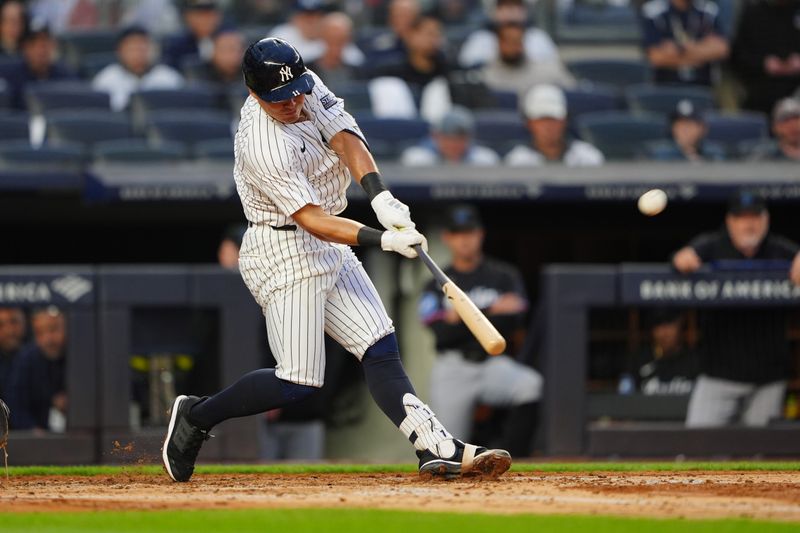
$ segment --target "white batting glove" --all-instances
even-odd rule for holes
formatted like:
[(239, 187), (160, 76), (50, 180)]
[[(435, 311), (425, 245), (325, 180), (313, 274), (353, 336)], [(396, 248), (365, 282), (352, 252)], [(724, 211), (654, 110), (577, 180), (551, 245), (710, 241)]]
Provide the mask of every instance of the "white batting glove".
[(371, 200), (371, 205), (380, 223), (388, 230), (396, 230), (411, 229), (415, 228), (415, 223), (411, 220), (409, 207), (398, 200), (392, 195), (390, 191), (382, 191)]
[(409, 229), (400, 231), (394, 230), (389, 230), (382, 233), (381, 240), (381, 248), (385, 251), (392, 251), (400, 254), (408, 258), (415, 258), (418, 256), (417, 252), (412, 246), (420, 243), (426, 252), (428, 249), (427, 239), (420, 233), (414, 229)]

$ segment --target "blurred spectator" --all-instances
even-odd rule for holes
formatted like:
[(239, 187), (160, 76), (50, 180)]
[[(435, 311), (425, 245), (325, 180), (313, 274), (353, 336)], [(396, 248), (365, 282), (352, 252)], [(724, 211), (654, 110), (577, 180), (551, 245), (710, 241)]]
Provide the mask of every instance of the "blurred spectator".
[(321, 57), (324, 52), (325, 45), (321, 37), (323, 16), (325, 12), (326, 4), (324, 0), (294, 0), (293, 11), (287, 23), (276, 26), (271, 32), (269, 36), (285, 40), (293, 45), (298, 51), (306, 63), (311, 63)]
[[(524, 0), (497, 0), (490, 24), (485, 28), (480, 29), (472, 33), (463, 44), (459, 53), (458, 61), (461, 66), (469, 68), (486, 64), (498, 56), (498, 40), (495, 28), (508, 24), (515, 24), (527, 26), (527, 11)], [(525, 30), (524, 39), (525, 56), (531, 61), (538, 63), (551, 63), (559, 61), (558, 52), (555, 44), (547, 33), (539, 28), (529, 27)]]
[(681, 100), (677, 105), (675, 110), (670, 114), (672, 141), (662, 142), (654, 149), (651, 155), (655, 160), (672, 161), (682, 160), (695, 161), (707, 160), (720, 161), (725, 159), (725, 153), (723, 148), (715, 143), (706, 141), (707, 127), (703, 115), (690, 100)]
[(245, 51), (244, 36), (238, 31), (231, 29), (221, 29), (214, 37), (214, 45), (212, 57), (209, 61), (201, 63), (191, 68), (186, 67), (188, 75), (201, 80), (221, 84), (228, 84), (241, 82), (242, 76), (242, 59)]
[(523, 102), (523, 110), (531, 136), (531, 145), (518, 145), (505, 156), (505, 163), (512, 166), (538, 166), (551, 162), (562, 162), (568, 166), (596, 166), (604, 163), (604, 156), (597, 148), (583, 141), (567, 138), (567, 114), (566, 99), (561, 89), (551, 85), (538, 85), (529, 91)]
[(686, 347), (683, 331), (684, 324), (682, 312), (671, 309), (656, 309), (651, 312), (648, 318), (651, 336), (651, 343), (633, 356), (631, 373), (639, 391), (646, 395), (689, 394), (699, 371), (698, 355)]
[(12, 57), (21, 55), (21, 46), (23, 37), (27, 30), (28, 21), (26, 9), (23, 2), (16, 0), (8, 0), (0, 5), (0, 57)]
[[(543, 380), (540, 374), (507, 354), (489, 357), (442, 293), (434, 279), (424, 289), (419, 305), (419, 312), (422, 322), (432, 329), (435, 336), (437, 356), (431, 374), (431, 406), (448, 430), (460, 435), (470, 435), (474, 408), (479, 404), (511, 409), (506, 424), (502, 446), (516, 456), (529, 456)], [(526, 293), (519, 271), (513, 266), (484, 256), (482, 250), (484, 231), (478, 212), (471, 205), (460, 205), (450, 210), (442, 238), (451, 254), (451, 265), (444, 271), (489, 318), (506, 339), (513, 339), (523, 326), (528, 305)]]
[(146, 28), (152, 35), (161, 36), (171, 34), (180, 31), (181, 27), (181, 21), (179, 12), (172, 0), (142, 0), (134, 3), (124, 14), (119, 24), (120, 27), (140, 26)]
[[(695, 385), (689, 405), (686, 423), (688, 427), (709, 427), (741, 422), (749, 426), (764, 426), (772, 419), (780, 416), (790, 363), (790, 346), (786, 335), (787, 319), (784, 309), (764, 309), (729, 308), (704, 311), (699, 318), (703, 342), (700, 375)], [(673, 268), (684, 274), (695, 272), (705, 263), (728, 260), (750, 261), (767, 260), (791, 260), (788, 274), (793, 284), (800, 285), (800, 247), (794, 242), (769, 232), (769, 215), (764, 199), (752, 193), (742, 191), (731, 197), (723, 229), (699, 235), (672, 257)]]
[(153, 51), (153, 44), (146, 30), (139, 27), (133, 27), (122, 30), (117, 42), (117, 55), (118, 61), (102, 69), (95, 77), (92, 82), (93, 89), (110, 93), (112, 109), (116, 111), (124, 109), (128, 104), (131, 94), (138, 90), (149, 89), (177, 89), (183, 85), (183, 78), (177, 71), (165, 65), (152, 63)]
[(406, 54), (400, 63), (380, 67), (375, 70), (374, 76), (387, 76), (396, 77), (406, 81), (413, 91), (420, 92), (429, 83), (435, 79), (448, 76), (449, 69), (443, 49), (443, 38), (441, 22), (434, 16), (427, 14), (422, 14), (413, 22), (405, 42)]
[(65, 385), (65, 351), (67, 338), (66, 319), (62, 312), (54, 307), (35, 310), (30, 317), (35, 342), (23, 350), (11, 376), (9, 402), (12, 413), (11, 428), (64, 431), (67, 408), (67, 395)]
[(26, 332), (25, 316), (23, 312), (20, 308), (8, 307), (0, 307), (0, 398), (7, 398), (8, 387), (11, 374), (24, 340)]
[(238, 262), (239, 254), (244, 234), (247, 228), (243, 225), (232, 225), (227, 228), (219, 245), (217, 252), (218, 264), (227, 269), (238, 270)]
[(708, 0), (651, 0), (642, 7), (643, 32), (643, 44), (648, 60), (654, 69), (654, 82), (659, 83), (678, 83), (712, 85), (712, 67), (715, 63), (725, 59), (729, 53), (729, 45), (720, 25), (718, 5)]
[(514, 91), (522, 98), (531, 87), (538, 84), (551, 84), (563, 87), (570, 87), (574, 85), (575, 81), (571, 74), (566, 70), (557, 55), (547, 61), (536, 61), (527, 56), (524, 46), (525, 29), (523, 25), (515, 23), (506, 23), (498, 26), (496, 30), (498, 43), (498, 55), (483, 68), (483, 75), (485, 83), (494, 90)]
[(345, 13), (337, 12), (323, 16), (321, 30), (321, 38), (324, 44), (324, 53), (314, 62), (310, 66), (320, 77), (329, 88), (335, 92), (337, 88), (354, 80), (357, 76), (358, 68), (364, 63), (364, 54), (352, 43), (353, 25), (351, 19)]
[(25, 108), (24, 93), (25, 87), (32, 83), (44, 81), (57, 81), (75, 79), (75, 74), (62, 64), (55, 60), (57, 49), (56, 41), (50, 33), (49, 28), (32, 23), (30, 28), (23, 38), (22, 47), (23, 63), (18, 66), (18, 70), (7, 78), (11, 91), (13, 105), (18, 108)]
[(484, 17), (484, 10), (481, 0), (437, 0), (436, 4), (438, 13), (445, 25), (462, 25), (480, 22)]
[(99, 15), (95, 0), (34, 0), (30, 5), (31, 18), (48, 26), (57, 35), (67, 32), (91, 29), (98, 27)]
[(188, 59), (197, 58), (203, 61), (209, 61), (213, 54), (213, 37), (223, 24), (223, 14), (216, 0), (182, 0), (182, 17), (187, 30), (183, 33), (164, 40), (162, 52), (162, 61), (166, 64), (177, 69), (181, 68), (184, 61)]
[(474, 143), (475, 122), (471, 113), (465, 108), (455, 105), (449, 112), (445, 113), (439, 121), (434, 125), (431, 137), (418, 146), (410, 147), (403, 152), (401, 159), (402, 164), (410, 166), (420, 166), (440, 164), (463, 164), (480, 166), (495, 165), (499, 163), (499, 156), (491, 149)]
[(742, 106), (769, 114), (777, 100), (791, 95), (794, 90), (800, 86), (800, 2), (793, 0), (757, 0), (744, 4), (733, 49), (733, 65), (739, 74), (747, 92)]
[(387, 22), (388, 30), (379, 34), (370, 41), (367, 46), (367, 63), (373, 66), (401, 62), (406, 53), (405, 43), (409, 38), (414, 22), (422, 12), (418, 0), (391, 0)]
[(800, 161), (800, 98), (785, 98), (776, 102), (772, 117), (772, 128), (776, 140), (764, 142), (753, 149), (752, 160), (775, 160)]

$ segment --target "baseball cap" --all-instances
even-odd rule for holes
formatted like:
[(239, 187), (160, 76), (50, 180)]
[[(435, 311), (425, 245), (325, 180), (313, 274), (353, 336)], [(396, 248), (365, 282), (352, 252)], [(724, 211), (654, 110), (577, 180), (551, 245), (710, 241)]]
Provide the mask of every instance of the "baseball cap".
[(780, 122), (788, 119), (795, 118), (800, 116), (800, 99), (789, 97), (781, 99), (777, 102), (773, 110), (773, 122)]
[(460, 106), (453, 106), (450, 110), (443, 115), (434, 125), (434, 129), (439, 133), (447, 135), (470, 135), (474, 133), (475, 126), (473, 117), (469, 110)]
[(447, 231), (456, 232), (467, 231), (484, 228), (479, 214), (476, 208), (467, 204), (461, 204), (452, 207), (448, 212), (447, 216), (446, 227)]
[(645, 315), (645, 321), (648, 327), (654, 327), (659, 325), (673, 323), (682, 318), (682, 312), (680, 309), (670, 308), (654, 308)]
[(141, 26), (134, 25), (125, 28), (120, 31), (117, 37), (117, 44), (121, 43), (125, 39), (130, 36), (138, 35), (139, 36), (149, 36), (149, 32), (145, 28)]
[(215, 10), (219, 9), (218, 0), (184, 0), (183, 5), (183, 10)]
[(52, 34), (46, 20), (39, 18), (33, 18), (30, 22), (26, 31), (22, 37), (22, 42), (33, 40), (41, 36), (50, 37)]
[(765, 212), (767, 209), (766, 203), (763, 197), (756, 193), (748, 191), (739, 191), (730, 196), (728, 207), (728, 213), (736, 215), (747, 213), (754, 213), (759, 214)]
[(295, 0), (293, 7), (295, 11), (306, 12), (320, 12), (325, 11), (327, 6), (325, 0)]
[(554, 85), (537, 85), (530, 90), (524, 98), (523, 111), (526, 117), (530, 119), (549, 118), (564, 119), (567, 114), (566, 99), (562, 90)]
[(685, 119), (700, 122), (704, 122), (703, 114), (700, 111), (690, 99), (682, 99), (677, 104), (674, 110), (670, 114), (671, 123), (681, 119)]

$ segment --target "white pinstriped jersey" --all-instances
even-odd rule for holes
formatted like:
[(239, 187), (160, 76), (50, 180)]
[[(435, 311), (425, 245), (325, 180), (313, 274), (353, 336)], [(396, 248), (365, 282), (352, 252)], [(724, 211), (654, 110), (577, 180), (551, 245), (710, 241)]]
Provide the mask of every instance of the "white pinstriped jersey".
[(344, 108), (343, 102), (329, 90), (315, 73), (309, 71), (316, 82), (312, 93), (305, 98), (304, 110), (310, 119), (298, 123), (284, 124), (272, 118), (263, 111), (253, 97), (248, 97), (241, 111), (241, 119), (235, 139), (235, 157), (234, 178), (247, 220), (254, 223), (281, 226), (291, 223), (291, 215), (307, 204), (320, 205), (326, 213), (334, 215), (341, 213), (347, 207), (346, 192), (350, 182), (349, 172), (344, 164), (326, 143), (338, 132), (346, 129), (364, 138), (354, 119)]

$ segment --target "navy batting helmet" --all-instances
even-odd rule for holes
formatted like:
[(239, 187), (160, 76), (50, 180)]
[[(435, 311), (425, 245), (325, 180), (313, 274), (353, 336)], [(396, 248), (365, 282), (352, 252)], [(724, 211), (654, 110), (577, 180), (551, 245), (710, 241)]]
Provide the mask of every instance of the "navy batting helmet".
[(314, 80), (306, 68), (302, 58), (296, 48), (284, 40), (276, 38), (265, 38), (250, 45), (245, 53), (242, 66), (245, 83), (258, 97), (267, 102), (276, 102), (286, 100), (304, 93), (309, 94), (314, 86)]

